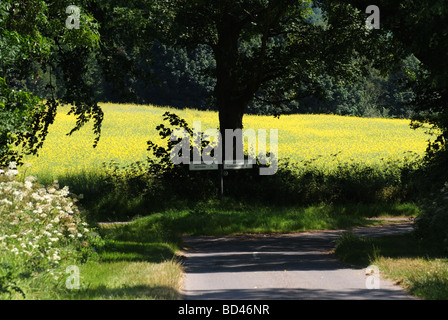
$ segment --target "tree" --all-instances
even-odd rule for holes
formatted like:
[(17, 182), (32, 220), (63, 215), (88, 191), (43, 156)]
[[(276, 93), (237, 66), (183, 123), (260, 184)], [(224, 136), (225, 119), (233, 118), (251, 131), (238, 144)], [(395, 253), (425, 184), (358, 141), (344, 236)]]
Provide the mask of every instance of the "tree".
[[(415, 95), (412, 103), (415, 113), (412, 124), (415, 129), (425, 124), (430, 124), (432, 131), (438, 135), (434, 142), (430, 142), (427, 151), (427, 161), (423, 171), (424, 178), (419, 181), (423, 186), (424, 202), (422, 206), (422, 212), (415, 224), (415, 233), (420, 239), (430, 241), (432, 246), (440, 246), (443, 250), (447, 250), (447, 232), (448, 226), (446, 181), (447, 177), (448, 150), (447, 146), (448, 136), (448, 44), (446, 40), (448, 32), (448, 4), (446, 0), (428, 1), (404, 0), (400, 1), (383, 1), (381, 5), (381, 26), (391, 32), (391, 39), (403, 47), (409, 54), (413, 54), (422, 64), (417, 72), (409, 72), (410, 79)], [(350, 0), (352, 4), (360, 7), (364, 5), (366, 1), (358, 0)]]
[(183, 48), (178, 48), (174, 49), (167, 46), (156, 41), (153, 46), (152, 52), (153, 63), (151, 64), (150, 73), (154, 76), (154, 80), (147, 85), (139, 80), (136, 91), (139, 103), (159, 105), (167, 105), (174, 108), (184, 108), (188, 107), (202, 110), (213, 108), (211, 101), (211, 95), (215, 82), (213, 78), (207, 74), (214, 66), (214, 60), (209, 48), (205, 46), (201, 46), (191, 52)]
[[(368, 30), (365, 25), (366, 14), (346, 4), (335, 4), (331, 1), (273, 0), (225, 0), (221, 1), (205, 0), (136, 0), (132, 1), (116, 0), (99, 1), (87, 0), (78, 1), (80, 12), (80, 29), (70, 29), (66, 27), (68, 0), (55, 1), (43, 0), (8, 0), (1, 8), (2, 34), (14, 32), (28, 39), (39, 37), (35, 44), (41, 54), (28, 56), (25, 63), (16, 59), (2, 66), (1, 75), (9, 82), (18, 77), (40, 76), (30, 68), (37, 65), (39, 70), (53, 71), (65, 90), (56, 101), (54, 84), (50, 84), (45, 108), (33, 115), (33, 123), (19, 139), (28, 136), (34, 150), (40, 146), (60, 104), (70, 104), (70, 111), (78, 120), (71, 134), (89, 121), (94, 120), (95, 145), (100, 137), (103, 114), (95, 98), (95, 89), (90, 77), (92, 60), (98, 65), (107, 84), (125, 101), (135, 97), (134, 79), (141, 78), (149, 81), (154, 77), (151, 73), (151, 52), (153, 39), (188, 49), (206, 46), (211, 49), (216, 65), (212, 75), (216, 80), (213, 97), (218, 110), (221, 130), (242, 128), (244, 114), (250, 101), (256, 97), (280, 110), (284, 104), (305, 96), (322, 94), (323, 89), (317, 80), (320, 75), (330, 75), (337, 81), (352, 81), (372, 66), (389, 64), (396, 56), (383, 53), (391, 50), (386, 33), (381, 30)], [(315, 3), (321, 10), (325, 23), (315, 23), (312, 7)]]
[[(421, 67), (418, 72), (409, 72), (411, 84), (415, 94), (412, 104), (415, 112), (413, 119), (413, 127), (418, 128), (425, 124), (431, 125), (435, 131), (441, 131), (436, 140), (428, 147), (428, 154), (431, 158), (438, 150), (445, 150), (448, 139), (448, 43), (446, 39), (448, 32), (448, 6), (446, 0), (431, 1), (427, 0), (420, 1), (414, 0), (391, 1), (382, 1), (380, 8), (381, 12), (381, 28), (390, 32), (390, 42), (402, 47), (406, 54), (412, 54), (420, 61)], [(359, 0), (344, 1), (360, 9), (366, 5), (369, 1)]]
[(366, 12), (356, 11), (350, 6), (341, 4), (333, 5), (331, 1), (315, 1), (321, 9), (326, 23), (315, 23), (312, 1), (286, 0), (281, 1), (253, 0), (237, 1), (178, 0), (166, 2), (158, 0), (158, 8), (163, 12), (168, 11), (172, 13), (168, 24), (159, 37), (167, 44), (194, 49), (199, 45), (205, 45), (211, 47), (216, 62), (214, 98), (219, 114), (220, 129), (223, 137), (226, 129), (243, 129), (243, 117), (250, 102), (255, 98), (275, 107), (278, 115), (285, 104), (311, 95), (318, 96), (323, 94), (323, 89), (318, 80), (320, 75), (327, 75), (338, 81), (350, 82), (366, 72), (370, 66), (379, 63), (391, 65), (391, 61), (395, 61), (396, 57), (389, 54), (379, 54), (382, 49), (386, 52), (391, 49), (387, 41), (387, 35), (382, 31), (366, 29)]
[[(132, 8), (119, 5), (128, 1), (107, 1), (101, 2), (86, 0), (77, 1), (79, 28), (67, 28), (68, 10), (72, 3), (68, 0), (53, 1), (45, 0), (7, 0), (0, 3), (0, 49), (1, 54), (0, 65), (0, 165), (4, 165), (11, 161), (20, 161), (24, 154), (36, 153), (43, 143), (48, 132), (48, 128), (53, 123), (59, 104), (70, 104), (69, 114), (76, 116), (76, 125), (69, 134), (78, 130), (87, 122), (93, 120), (96, 135), (94, 146), (99, 142), (103, 113), (95, 98), (95, 83), (91, 83), (92, 59), (100, 66), (106, 81), (115, 84), (116, 91), (124, 98), (131, 96), (129, 82), (135, 77), (148, 78), (151, 74), (144, 69), (148, 62), (147, 46), (151, 47), (151, 40), (148, 14), (144, 1), (134, 1)], [(46, 96), (37, 97), (20, 89), (20, 82), (32, 79), (37, 80), (41, 75), (50, 73)], [(64, 89), (60, 96), (55, 97), (56, 87), (53, 81), (54, 76)], [(46, 103), (41, 103), (42, 98)]]
[(15, 90), (8, 85), (7, 81), (14, 83), (19, 77), (35, 76), (32, 61), (45, 59), (50, 53), (50, 44), (40, 31), (39, 27), (44, 21), (43, 17), (37, 13), (43, 9), (43, 3), (39, 1), (30, 1), (22, 5), (27, 8), (18, 9), (18, 3), (8, 0), (0, 3), (0, 123), (0, 166), (5, 165), (11, 161), (20, 161), (19, 149), (24, 149), (30, 153), (34, 152), (45, 133), (45, 129), (34, 121), (37, 116), (45, 116), (44, 107), (39, 98), (29, 93)]
[[(64, 48), (87, 47), (92, 47), (97, 43), (95, 35), (96, 29), (94, 25), (89, 25), (90, 20), (87, 14), (83, 20), (84, 28), (75, 36), (65, 27), (63, 18), (65, 14), (64, 0), (53, 5), (41, 0), (21, 1), (6, 0), (0, 4), (0, 29), (1, 37), (0, 44), (2, 56), (0, 64), (0, 84), (1, 90), (0, 103), (0, 165), (4, 165), (8, 162), (13, 161), (19, 162), (24, 153), (36, 153), (41, 146), (47, 134), (49, 125), (53, 122), (58, 102), (50, 96), (45, 104), (38, 97), (25, 91), (17, 90), (17, 83), (24, 79), (39, 77), (39, 70), (50, 68)], [(86, 103), (81, 101), (80, 108), (85, 107)], [(60, 51), (56, 51), (58, 47)]]

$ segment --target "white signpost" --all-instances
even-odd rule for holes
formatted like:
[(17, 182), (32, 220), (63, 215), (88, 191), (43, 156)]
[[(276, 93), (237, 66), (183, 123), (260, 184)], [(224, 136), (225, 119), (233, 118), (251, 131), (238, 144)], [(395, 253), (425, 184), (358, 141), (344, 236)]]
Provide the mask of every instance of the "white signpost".
[(229, 160), (231, 161), (225, 160), (224, 163), (223, 169), (226, 170), (235, 170), (248, 169), (252, 169), (254, 164), (250, 163), (246, 160), (242, 163), (237, 161)]
[[(223, 169), (226, 170), (234, 170), (251, 169), (253, 168), (253, 164), (246, 161), (243, 163), (231, 160), (229, 161), (225, 160), (227, 161), (224, 161)], [(192, 171), (204, 171), (219, 170), (219, 165), (214, 163), (212, 164), (201, 163), (199, 164), (192, 163), (190, 164), (189, 165), (189, 170)]]
[(189, 170), (192, 171), (202, 171), (215, 170), (219, 170), (219, 165), (217, 164), (209, 164), (203, 163), (197, 164), (191, 163), (193, 164), (189, 164)]
[(223, 165), (215, 164), (216, 163), (208, 164), (203, 162), (201, 163), (189, 163), (189, 171), (211, 171), (220, 170), (220, 183), (221, 181), (220, 193), (222, 199), (224, 192), (224, 176), (227, 176), (228, 174), (227, 170), (237, 170), (252, 169), (254, 165), (247, 160), (244, 160), (244, 162), (240, 161), (229, 160), (225, 160)]

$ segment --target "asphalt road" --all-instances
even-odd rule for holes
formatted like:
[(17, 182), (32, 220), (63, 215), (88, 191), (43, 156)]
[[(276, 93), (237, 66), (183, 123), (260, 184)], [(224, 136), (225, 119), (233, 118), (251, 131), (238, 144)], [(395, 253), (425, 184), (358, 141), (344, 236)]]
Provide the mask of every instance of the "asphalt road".
[[(343, 231), (328, 231), (281, 235), (262, 235), (218, 237), (184, 237), (188, 249), (185, 252), (185, 262), (184, 299), (189, 300), (225, 299), (236, 300), (316, 300), (357, 300), (361, 299), (374, 300), (413, 299), (401, 288), (382, 278), (377, 273), (367, 274), (365, 269), (353, 268), (339, 262), (331, 253), (338, 238)], [(379, 236), (387, 234), (412, 231), (412, 226), (409, 222), (380, 227), (356, 229), (357, 234), (365, 236)]]

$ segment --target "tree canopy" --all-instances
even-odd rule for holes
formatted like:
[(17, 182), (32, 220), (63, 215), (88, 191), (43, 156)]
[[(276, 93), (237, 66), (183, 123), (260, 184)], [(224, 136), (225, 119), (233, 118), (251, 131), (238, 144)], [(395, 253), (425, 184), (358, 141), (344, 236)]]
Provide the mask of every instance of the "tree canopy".
[[(70, 1), (28, 0), (5, 0), (0, 5), (0, 121), (0, 163), (20, 160), (22, 153), (35, 153), (42, 144), (60, 104), (67, 104), (78, 121), (71, 134), (89, 121), (94, 121), (95, 145), (99, 140), (103, 115), (97, 101), (105, 91), (117, 101), (138, 101), (143, 92), (156, 94), (158, 81), (166, 89), (165, 97), (175, 90), (187, 101), (201, 100), (201, 104), (210, 104), (219, 111), (221, 129), (242, 128), (243, 114), (254, 108), (278, 115), (289, 110), (301, 110), (297, 103), (310, 107), (318, 98), (327, 97), (325, 112), (334, 112), (336, 103), (339, 111), (349, 108), (352, 115), (368, 114), (368, 109), (355, 111), (352, 105), (395, 105), (403, 112), (404, 107), (413, 94), (394, 83), (406, 76), (414, 80), (412, 90), (418, 93), (413, 100), (416, 112), (415, 123), (429, 122), (448, 133), (447, 100), (447, 49), (445, 20), (447, 13), (446, 1), (385, 1), (379, 6), (381, 11), (380, 29), (368, 29), (365, 24), (368, 1), (254, 0), (223, 1), (201, 0), (136, 0), (78, 1), (80, 29), (65, 26)], [(24, 82), (32, 85), (45, 77), (45, 86), (39, 89), (39, 96), (22, 90)], [(403, 67), (401, 63), (412, 53), (425, 68), (420, 70), (413, 61)], [(378, 90), (392, 86), (389, 97), (379, 94)], [(167, 84), (167, 77), (174, 81), (171, 89)], [(172, 53), (169, 63), (162, 62)], [(369, 79), (363, 85), (358, 79)], [(341, 104), (344, 99), (354, 103)], [(386, 82), (381, 75), (389, 74)], [(189, 88), (196, 95), (188, 95)], [(211, 100), (204, 99), (211, 92)], [(100, 94), (99, 83), (104, 89)]]
[[(115, 8), (116, 1), (109, 1), (101, 5), (97, 1), (84, 0), (76, 2), (80, 11), (79, 29), (66, 27), (67, 9), (72, 3), (65, 0), (58, 1), (36, 0), (25, 1), (7, 0), (0, 3), (0, 46), (1, 50), (0, 69), (1, 86), (0, 113), (0, 164), (5, 164), (10, 161), (20, 162), (23, 154), (36, 153), (41, 146), (48, 132), (48, 128), (53, 122), (59, 105), (66, 104), (71, 106), (70, 113), (78, 120), (70, 135), (89, 121), (93, 120), (96, 137), (94, 144), (99, 140), (103, 115), (95, 96), (94, 84), (87, 82), (92, 71), (90, 60), (94, 59), (101, 67), (106, 80), (113, 80), (122, 96), (129, 94), (123, 75), (134, 75), (140, 72), (142, 76), (148, 76), (135, 65), (145, 63), (136, 59), (140, 52), (146, 50), (147, 38), (145, 26), (149, 20), (138, 14), (137, 10)], [(16, 92), (14, 88), (22, 81), (31, 79), (37, 81), (43, 72), (50, 74), (44, 93), (39, 99), (25, 91)], [(56, 78), (64, 90), (56, 99)]]
[[(422, 65), (417, 72), (410, 72), (409, 77), (414, 96), (410, 104), (415, 112), (413, 119), (413, 124), (416, 128), (426, 124), (430, 125), (440, 133), (435, 141), (428, 150), (430, 155), (440, 150), (445, 149), (448, 138), (448, 43), (447, 39), (448, 29), (446, 22), (448, 18), (448, 4), (446, 0), (429, 1), (404, 0), (400, 1), (381, 1), (381, 28), (391, 33), (390, 42), (394, 42), (406, 52), (415, 56)], [(349, 3), (358, 8), (364, 7), (369, 1), (357, 0), (350, 0)]]
[(392, 56), (379, 54), (388, 48), (384, 33), (368, 30), (365, 24), (366, 14), (345, 5), (333, 5), (330, 0), (318, 2), (324, 13), (326, 23), (318, 24), (313, 21), (313, 2), (307, 1), (180, 1), (160, 2), (161, 6), (174, 13), (163, 36), (164, 40), (176, 46), (194, 48), (200, 45), (207, 45), (212, 49), (216, 63), (214, 74), (217, 82), (214, 91), (215, 102), (219, 112), (221, 128), (230, 129), (241, 128), (243, 115), (251, 101), (256, 98), (276, 107), (280, 114), (284, 104), (310, 95), (321, 96), (323, 89), (318, 80), (319, 76), (330, 75), (338, 81), (353, 81), (372, 65), (372, 61), (384, 65)]
[[(79, 115), (80, 126), (86, 118), (77, 110), (82, 110), (84, 114), (99, 114), (95, 103), (89, 99), (79, 75), (82, 73), (83, 64), (76, 65), (76, 69), (72, 66), (69, 56), (70, 52), (77, 51), (78, 57), (82, 57), (84, 52), (97, 48), (99, 40), (98, 26), (93, 20), (90, 14), (86, 13), (81, 16), (82, 29), (76, 34), (66, 28), (64, 22), (65, 9), (68, 5), (67, 1), (52, 3), (40, 0), (22, 1), (7, 0), (2, 2), (0, 6), (0, 51), (2, 56), (0, 60), (0, 83), (1, 89), (0, 112), (1, 125), (0, 130), (0, 164), (9, 161), (19, 161), (24, 153), (36, 153), (41, 146), (54, 119), (58, 103), (51, 94), (44, 103), (35, 95), (22, 91), (17, 92), (10, 87), (24, 78), (33, 78), (37, 80), (39, 76), (39, 70), (51, 69), (55, 63), (63, 67), (63, 71), (69, 71), (64, 78), (71, 89), (61, 101), (69, 103), (75, 101), (69, 96), (76, 97), (76, 109), (72, 110)], [(98, 115), (95, 127), (99, 133), (100, 116)], [(49, 91), (55, 90), (49, 86)]]

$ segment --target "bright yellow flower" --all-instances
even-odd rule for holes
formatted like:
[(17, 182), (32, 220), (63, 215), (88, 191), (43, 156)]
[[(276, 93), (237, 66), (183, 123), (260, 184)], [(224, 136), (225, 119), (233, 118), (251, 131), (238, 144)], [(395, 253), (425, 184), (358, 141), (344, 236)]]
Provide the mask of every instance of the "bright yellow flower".
[[(421, 130), (411, 130), (409, 120), (383, 119), (372, 119), (326, 115), (283, 115), (278, 119), (271, 116), (263, 116), (245, 115), (244, 120), (244, 129), (266, 129), (268, 134), (267, 140), (269, 144), (269, 129), (278, 129), (278, 151), (280, 160), (286, 158), (297, 161), (312, 161), (317, 166), (330, 167), (336, 164), (335, 159), (341, 162), (358, 162), (371, 165), (384, 163), (383, 159), (401, 159), (410, 154), (423, 155), (427, 145), (428, 136)], [(125, 104), (101, 104), (105, 115), (100, 143), (97, 148), (93, 148), (94, 135), (90, 124), (70, 136), (65, 135), (75, 126), (75, 118), (66, 115), (66, 110), (62, 109), (58, 115), (39, 157), (27, 157), (26, 162), (32, 163), (31, 168), (27, 168), (27, 174), (40, 175), (50, 175), (54, 178), (69, 173), (102, 170), (102, 163), (113, 160), (122, 165), (144, 160), (150, 155), (147, 151), (147, 141), (151, 140), (158, 144), (162, 142), (155, 127), (164, 121), (162, 115), (167, 111), (173, 112), (184, 118), (192, 128), (194, 121), (201, 121), (202, 130), (218, 128), (218, 113), (210, 111), (177, 110), (164, 107), (144, 106)]]

